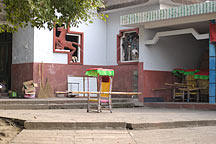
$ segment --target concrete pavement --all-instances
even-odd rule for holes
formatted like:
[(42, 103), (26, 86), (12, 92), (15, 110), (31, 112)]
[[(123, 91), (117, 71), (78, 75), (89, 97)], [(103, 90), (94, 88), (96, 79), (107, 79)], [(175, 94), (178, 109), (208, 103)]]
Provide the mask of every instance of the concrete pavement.
[(147, 123), (170, 122), (180, 121), (203, 120), (216, 120), (216, 111), (200, 111), (196, 110), (178, 109), (173, 109), (159, 108), (161, 109), (155, 108), (147, 108), (143, 107), (145, 108), (123, 108), (113, 109), (113, 114), (108, 111), (104, 111), (101, 113), (97, 113), (93, 112), (89, 113), (86, 112), (86, 109), (64, 109), (42, 110), (0, 110), (0, 116), (3, 117), (8, 117), (21, 119), (30, 121), (57, 122), (117, 122), (140, 123)]
[(112, 114), (107, 111), (100, 113), (87, 113), (85, 109), (69, 109), (47, 110), (0, 110), (0, 117), (4, 117), (23, 120), (25, 128), (30, 129), (60, 129), (65, 130), (72, 129), (76, 130), (77, 129), (127, 129), (125, 128), (134, 129), (148, 129), (169, 128), (197, 126), (212, 126), (216, 125), (216, 111), (200, 111), (196, 110), (176, 109), (168, 109), (146, 108), (129, 108), (127, 109), (114, 109)]
[(24, 130), (10, 143), (15, 144), (72, 144), (216, 144), (216, 126), (213, 127), (201, 127), (169, 129), (145, 130)]
[(195, 127), (185, 128), (167, 129), (147, 130), (140, 130), (130, 131), (131, 134), (136, 143), (137, 144), (215, 144), (216, 142), (216, 127), (214, 126), (212, 127)]
[(25, 128), (12, 142), (12, 144), (50, 144), (48, 143), (57, 144), (84, 144), (88, 143), (89, 144), (93, 143), (98, 144), (139, 144), (170, 143), (174, 144), (189, 143), (189, 144), (196, 143), (216, 143), (216, 111), (205, 111), (181, 109), (143, 108), (114, 109), (112, 114), (105, 110), (101, 113), (87, 113), (85, 109), (71, 109), (37, 110), (0, 110), (0, 117), (5, 117), (12, 119), (18, 119), (22, 121)]

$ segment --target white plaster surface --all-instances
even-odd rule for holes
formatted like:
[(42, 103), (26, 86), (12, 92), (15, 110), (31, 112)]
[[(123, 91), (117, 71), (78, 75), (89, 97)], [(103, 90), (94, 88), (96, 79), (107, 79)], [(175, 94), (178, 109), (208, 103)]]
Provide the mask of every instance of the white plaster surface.
[[(151, 5), (153, 6), (141, 7), (135, 9), (131, 9), (110, 13), (107, 22), (97, 19), (95, 19), (93, 24), (81, 24), (78, 28), (74, 27), (69, 30), (73, 31), (82, 32), (84, 33), (84, 57), (83, 61), (84, 65), (117, 65), (117, 38), (116, 40), (117, 35), (121, 29), (128, 29), (132, 27), (120, 27), (120, 16), (126, 14), (139, 12), (152, 10), (159, 9), (159, 5)], [(53, 53), (53, 31), (41, 29), (34, 28), (34, 62), (55, 63), (66, 64), (68, 63), (67, 58), (68, 60), (67, 54), (57, 53)]]
[(176, 7), (176, 5), (168, 4), (164, 3), (160, 3), (160, 9), (166, 9), (174, 7)]
[(144, 42), (145, 45), (149, 45), (156, 44), (159, 40), (161, 37), (174, 36), (189, 34), (193, 35), (195, 39), (196, 38), (198, 40), (210, 39), (209, 38), (209, 33), (203, 34), (199, 34), (195, 29), (191, 28), (186, 28), (188, 29), (183, 29), (168, 31), (161, 32), (157, 32), (153, 39), (145, 41)]
[(30, 26), (25, 27), (27, 28), (21, 28), (16, 32), (13, 34), (12, 43), (12, 64), (29, 63), (33, 62), (34, 54), (33, 56), (34, 50), (34, 29)]
[(67, 64), (68, 62), (67, 58), (67, 54), (57, 53), (53, 53), (53, 33), (52, 29), (50, 32), (48, 29), (40, 29), (34, 28), (34, 62), (54, 63), (63, 64)]
[(208, 40), (202, 40), (198, 41), (191, 35), (190, 34), (186, 35), (174, 36), (164, 37), (159, 40), (157, 44), (149, 46), (144, 45), (142, 42), (148, 39), (151, 39), (154, 35), (156, 31), (161, 31), (159, 30), (145, 30), (142, 28), (140, 28), (140, 51), (139, 60), (140, 62), (144, 62), (144, 70), (151, 70), (166, 71), (170, 71), (174, 69), (175, 68), (184, 68), (186, 69), (199, 68), (200, 58), (202, 54), (208, 47)]
[[(197, 41), (190, 35), (174, 36), (164, 37), (159, 40), (157, 44), (150, 46), (143, 45), (143, 41), (147, 40), (152, 39), (156, 32), (160, 31), (164, 31), (164, 29), (150, 30), (144, 30), (140, 25), (139, 61), (144, 63), (144, 70), (154, 70), (169, 71), (175, 68), (196, 68), (200, 61), (200, 57), (203, 51), (208, 47), (208, 43), (205, 41)], [(160, 4), (143, 7), (138, 7), (134, 9), (130, 9), (109, 13), (109, 17), (107, 22), (100, 20), (95, 20), (93, 24), (86, 25), (82, 24), (77, 28), (71, 28), (71, 32), (72, 31), (84, 32), (84, 65), (117, 65), (117, 34), (119, 34), (119, 30), (132, 28), (130, 27), (124, 27), (120, 26), (120, 16), (127, 14), (159, 9)], [(53, 53), (53, 31), (49, 31), (48, 29), (43, 29), (31, 28), (30, 26), (24, 29), (21, 29), (13, 35), (13, 64), (18, 63), (38, 62), (51, 63), (68, 64), (68, 58), (67, 54), (57, 53)]]
[(130, 9), (122, 11), (120, 11), (112, 13), (109, 14), (109, 18), (107, 22), (107, 56), (107, 64), (110, 65), (117, 65), (117, 34), (119, 34), (119, 30), (125, 29), (129, 29), (133, 27), (124, 27), (120, 26), (120, 16), (133, 13), (142, 12), (146, 11), (155, 10), (160, 8), (159, 3), (158, 5), (154, 5), (143, 7), (139, 7), (134, 9)]
[(85, 23), (81, 24), (77, 29), (77, 27), (73, 27), (69, 29), (72, 31), (83, 32), (84, 34), (84, 54), (83, 52), (84, 57), (83, 61), (84, 65), (106, 65), (106, 31), (106, 24), (104, 21), (97, 19), (95, 19), (93, 23), (94, 24), (90, 24), (86, 25)]
[[(88, 27), (86, 24), (82, 24), (77, 28), (71, 28), (71, 31), (82, 32), (84, 32), (84, 65), (106, 65), (106, 24), (104, 21), (100, 20), (95, 20), (93, 24), (89, 24)], [(34, 41), (35, 41), (34, 45), (35, 49), (34, 56), (34, 62), (39, 62), (50, 63), (54, 63), (67, 64), (68, 62), (68, 58), (67, 54), (59, 53), (53, 53), (53, 31), (49, 31), (48, 29), (40, 29), (34, 28), (35, 32), (34, 37), (35, 35)]]

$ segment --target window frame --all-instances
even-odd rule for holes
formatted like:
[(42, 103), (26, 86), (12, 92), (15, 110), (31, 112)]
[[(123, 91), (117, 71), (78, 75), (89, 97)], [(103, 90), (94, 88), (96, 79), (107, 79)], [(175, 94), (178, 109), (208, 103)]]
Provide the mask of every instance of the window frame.
[[(81, 44), (81, 35), (79, 34), (73, 34), (75, 33), (71, 34), (73, 33), (69, 33), (65, 35), (78, 36), (78, 44), (82, 45)], [(79, 49), (82, 49), (78, 46), (79, 47), (78, 50), (77, 55), (78, 59), (77, 63), (80, 63), (80, 59), (81, 53), (80, 55), (81, 50)]]
[(124, 64), (138, 64), (139, 60), (139, 57), (138, 60), (126, 61), (122, 61), (122, 46), (121, 48), (123, 34), (126, 33), (137, 32), (135, 33), (139, 34), (139, 28), (134, 28), (132, 29), (126, 29), (120, 30), (118, 35), (117, 36), (117, 62), (119, 65)]
[(79, 43), (80, 45), (78, 53), (79, 57), (78, 56), (78, 61), (76, 62), (72, 62), (72, 57), (70, 55), (70, 51), (68, 50), (59, 50), (55, 48), (56, 31), (56, 27), (54, 27), (53, 30), (53, 53), (63, 53), (68, 55), (68, 64), (75, 65), (83, 65), (83, 57), (84, 41), (84, 34), (83, 32), (71, 31), (70, 32), (70, 27), (67, 27), (67, 31), (66, 35), (70, 35), (79, 36)]

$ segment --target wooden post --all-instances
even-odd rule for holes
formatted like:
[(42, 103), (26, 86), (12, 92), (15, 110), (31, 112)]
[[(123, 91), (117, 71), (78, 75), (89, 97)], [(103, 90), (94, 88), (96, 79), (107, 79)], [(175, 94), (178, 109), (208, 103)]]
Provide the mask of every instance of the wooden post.
[[(90, 98), (90, 94), (88, 93), (87, 108), (87, 112), (89, 112), (90, 108), (89, 100)], [(89, 77), (87, 77), (87, 86), (89, 92)]]
[(113, 76), (109, 77), (110, 82), (110, 86), (109, 93), (110, 91), (109, 98), (109, 107), (111, 114), (112, 112), (112, 101), (111, 97), (112, 87), (113, 77), (111, 77)]
[[(83, 91), (85, 92), (86, 91), (85, 88), (85, 81), (86, 77), (83, 77)], [(83, 96), (86, 97), (85, 93)]]
[(102, 85), (102, 77), (98, 75), (98, 84), (100, 89), (100, 93), (98, 95), (98, 112), (97, 110), (98, 113), (101, 112), (101, 99)]

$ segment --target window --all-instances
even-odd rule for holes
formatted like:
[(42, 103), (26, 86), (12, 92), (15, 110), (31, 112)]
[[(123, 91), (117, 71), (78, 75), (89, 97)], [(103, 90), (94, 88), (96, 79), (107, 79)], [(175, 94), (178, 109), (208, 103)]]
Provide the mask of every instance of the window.
[(74, 32), (69, 30), (69, 28), (65, 29), (64, 25), (60, 26), (59, 27), (58, 24), (54, 30), (54, 52), (57, 53), (67, 53), (68, 55), (68, 63), (71, 64), (83, 64), (83, 33), (79, 32)]
[(117, 57), (119, 65), (120, 64), (122, 64), (127, 63), (125, 64), (131, 63), (138, 62), (139, 56), (139, 34), (138, 29), (129, 29), (127, 30), (121, 30), (119, 35), (117, 37), (118, 42), (117, 43), (118, 53), (118, 57)]

